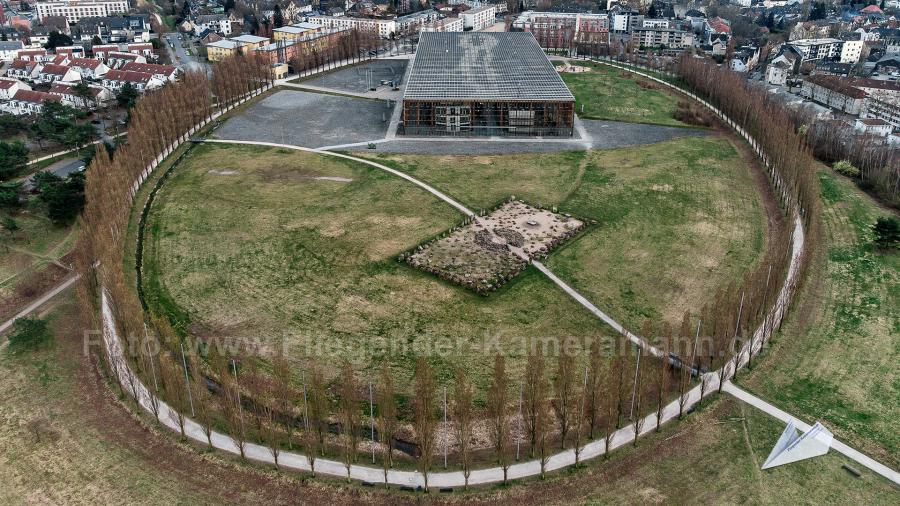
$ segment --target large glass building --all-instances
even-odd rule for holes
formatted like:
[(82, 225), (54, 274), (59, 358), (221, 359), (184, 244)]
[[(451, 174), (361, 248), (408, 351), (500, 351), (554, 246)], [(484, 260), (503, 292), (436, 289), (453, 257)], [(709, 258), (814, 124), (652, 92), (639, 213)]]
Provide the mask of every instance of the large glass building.
[(404, 95), (402, 123), (398, 133), (411, 136), (542, 136), (568, 137), (573, 135), (574, 113), (574, 97), (530, 32), (423, 32), (421, 36)]

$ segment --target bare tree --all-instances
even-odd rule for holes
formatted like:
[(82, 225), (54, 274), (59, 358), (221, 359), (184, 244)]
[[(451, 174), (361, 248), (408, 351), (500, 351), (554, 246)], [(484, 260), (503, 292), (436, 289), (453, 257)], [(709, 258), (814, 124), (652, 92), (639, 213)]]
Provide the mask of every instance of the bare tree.
[(530, 440), (530, 454), (533, 458), (539, 441), (540, 433), (544, 428), (547, 394), (545, 364), (541, 345), (539, 341), (529, 352), (526, 365), (524, 391), (525, 411), (524, 416)]
[(340, 392), (340, 404), (342, 433), (347, 437), (343, 449), (344, 462), (348, 473), (347, 479), (349, 483), (351, 466), (356, 459), (358, 442), (359, 410), (358, 385), (350, 362), (345, 360), (342, 366)]
[(577, 384), (575, 359), (573, 355), (565, 350), (561, 350), (558, 356), (557, 374), (554, 382), (554, 386), (556, 397), (553, 407), (557, 417), (560, 429), (560, 447), (565, 449), (565, 444), (566, 438), (572, 419), (575, 403)]
[(595, 338), (591, 344), (588, 360), (588, 379), (586, 389), (587, 396), (586, 417), (589, 424), (589, 439), (593, 439), (598, 425), (602, 403), (601, 392), (605, 385), (603, 384), (604, 362), (601, 352), (599, 340)]
[(471, 473), (472, 457), (472, 447), (471, 443), (474, 417), (473, 408), (473, 402), (474, 394), (473, 387), (462, 369), (457, 370), (453, 401), (453, 414), (459, 445), (460, 459), (463, 469), (466, 490), (468, 486), (468, 481)]
[(387, 485), (388, 470), (393, 466), (393, 436), (396, 431), (397, 425), (397, 409), (393, 379), (389, 365), (385, 361), (381, 367), (380, 377), (381, 387), (378, 391), (378, 408), (379, 434), (381, 442), (384, 447), (384, 453), (382, 461), (384, 470), (385, 484)]
[(488, 415), (497, 462), (504, 472), (504, 482), (506, 482), (510, 461), (508, 453), (509, 433), (506, 412), (508, 404), (508, 379), (505, 368), (505, 358), (498, 353), (495, 357), (491, 384), (487, 396)]
[(415, 377), (415, 393), (414, 402), (415, 424), (417, 439), (419, 450), (418, 467), (424, 478), (425, 491), (428, 491), (428, 476), (432, 462), (436, 437), (435, 433), (436, 419), (435, 415), (436, 397), (436, 385), (431, 367), (423, 357), (419, 357), (416, 364)]
[(318, 364), (312, 362), (309, 369), (309, 382), (307, 392), (307, 417), (308, 421), (307, 432), (312, 432), (316, 438), (316, 447), (321, 455), (324, 455), (325, 447), (325, 438), (327, 430), (328, 402), (326, 395), (324, 374)]
[(278, 352), (272, 359), (273, 389), (271, 393), (275, 407), (280, 414), (280, 423), (284, 426), (285, 434), (289, 449), (293, 449), (292, 442), (295, 426), (294, 401), (297, 395), (293, 385), (290, 365), (283, 353)]

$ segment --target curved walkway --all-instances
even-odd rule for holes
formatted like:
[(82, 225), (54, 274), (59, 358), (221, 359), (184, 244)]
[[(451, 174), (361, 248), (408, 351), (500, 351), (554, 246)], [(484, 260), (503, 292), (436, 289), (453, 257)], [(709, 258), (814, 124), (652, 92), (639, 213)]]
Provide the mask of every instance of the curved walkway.
[[(593, 458), (634, 441), (636, 429), (640, 435), (653, 431), (658, 423), (665, 423), (719, 389), (719, 371), (703, 374), (699, 385), (687, 392), (683, 401), (677, 399), (664, 407), (660, 419), (653, 413), (613, 433), (607, 446), (605, 439), (587, 442), (581, 449), (580, 460)], [(753, 334), (754, 338), (724, 368), (725, 387), (736, 369), (746, 364), (751, 353), (757, 353), (762, 347), (770, 329), (780, 323), (799, 281), (800, 259), (804, 244), (804, 232), (801, 219), (798, 213), (794, 218), (792, 254), (787, 277), (767, 319)], [(128, 390), (145, 410), (152, 413), (150, 392), (131, 370), (125, 358), (105, 290), (101, 295), (103, 334), (109, 361), (123, 387)], [(315, 472), (340, 477), (345, 477), (370, 483), (382, 483), (412, 487), (424, 487), (425, 477), (417, 471), (389, 470), (386, 475), (381, 468), (356, 465), (346, 466), (342, 463), (327, 459), (315, 459)], [(417, 185), (468, 216), (474, 215), (469, 209), (433, 187), (406, 174), (378, 163), (339, 153), (267, 142), (209, 140), (205, 142), (260, 145), (305, 151), (352, 160), (383, 170)], [(550, 456), (543, 467), (538, 459), (509, 466), (508, 479), (523, 478), (566, 467), (577, 463), (574, 448)], [(628, 332), (538, 262), (536, 266), (567, 292), (601, 319), (619, 329), (638, 345), (653, 350), (646, 341)], [(428, 473), (429, 487), (458, 487), (466, 484), (462, 471)], [(277, 464), (287, 469), (311, 471), (313, 466), (305, 455), (280, 451)], [(494, 467), (472, 471), (468, 483), (473, 485), (502, 482), (503, 469)], [(246, 457), (259, 462), (275, 463), (274, 455), (269, 448), (248, 442), (244, 447)], [(236, 442), (226, 434), (213, 432), (211, 439), (213, 447), (234, 454), (240, 453)], [(177, 412), (159, 400), (159, 421), (173, 430), (179, 431)], [(758, 154), (765, 159), (759, 147), (747, 133), (710, 104), (692, 94), (688, 94), (715, 112), (738, 131), (756, 149)], [(205, 444), (207, 440), (201, 426), (185, 416), (185, 436)], [(883, 470), (871, 468), (867, 462), (857, 459), (860, 454), (854, 450), (847, 455), (884, 476)], [(675, 87), (652, 76), (645, 76), (669, 86)], [(900, 483), (895, 476), (888, 475), (890, 480)]]
[[(318, 458), (314, 461), (315, 472), (338, 477), (345, 477), (370, 483), (385, 483), (399, 486), (424, 487), (424, 476), (417, 471), (389, 470), (386, 478), (382, 468), (354, 465), (348, 469), (343, 462)], [(352, 160), (386, 171), (418, 186), (467, 215), (473, 214), (468, 208), (428, 184), (399, 171), (375, 162), (340, 153), (283, 144), (245, 141), (210, 140), (204, 142), (227, 144), (258, 145), (309, 152)], [(627, 330), (559, 278), (542, 263), (535, 261), (534, 265), (573, 298), (636, 345), (644, 348), (657, 357), (664, 355), (661, 351)], [(131, 389), (129, 377), (132, 373), (125, 362), (107, 299), (104, 293), (102, 301), (104, 336), (112, 363), (117, 363), (119, 379), (127, 391)], [(614, 432), (607, 449), (605, 438), (587, 442), (582, 448), (578, 460), (595, 458), (634, 441), (636, 426), (632, 424)], [(718, 391), (719, 377), (717, 371), (703, 374), (703, 383), (688, 391), (683, 408), (686, 411), (705, 397)], [(429, 487), (461, 487), (466, 483), (462, 471), (428, 473)], [(541, 475), (541, 460), (531, 460), (511, 465), (507, 475), (509, 480)], [(278, 465), (284, 468), (302, 471), (312, 471), (311, 464), (305, 455), (288, 452), (279, 452)], [(498, 467), (473, 470), (468, 481), (472, 485), (496, 483), (503, 481), (503, 470)], [(574, 465), (576, 461), (574, 448), (550, 456), (545, 465), (545, 471), (551, 471)], [(275, 460), (270, 448), (247, 442), (245, 452), (248, 459), (273, 464)], [(799, 218), (796, 223), (790, 278), (798, 275), (800, 253), (803, 245), (803, 231)], [(900, 479), (885, 473), (886, 467), (845, 446), (847, 455), (863, 465), (899, 483)], [(214, 432), (211, 439), (214, 447), (236, 455), (240, 453), (236, 442), (226, 434)], [(145, 410), (151, 413), (150, 392), (135, 375), (133, 395)], [(160, 400), (160, 422), (175, 431), (180, 431), (175, 411)], [(185, 419), (185, 435), (204, 445), (207, 441), (201, 426), (192, 420)], [(660, 423), (665, 423), (677, 417), (682, 410), (677, 398), (664, 407)], [(786, 284), (773, 311), (778, 321), (782, 316), (792, 289), (791, 284)], [(641, 435), (654, 431), (657, 424), (657, 413), (650, 413), (637, 424)], [(766, 404), (726, 381), (722, 390), (743, 399), (749, 397)], [(762, 325), (755, 333), (754, 353), (761, 349), (765, 329)], [(749, 351), (748, 344), (740, 353), (737, 366), (741, 368), (746, 362)], [(798, 427), (809, 427), (798, 419)], [(724, 377), (730, 377), (732, 366)]]

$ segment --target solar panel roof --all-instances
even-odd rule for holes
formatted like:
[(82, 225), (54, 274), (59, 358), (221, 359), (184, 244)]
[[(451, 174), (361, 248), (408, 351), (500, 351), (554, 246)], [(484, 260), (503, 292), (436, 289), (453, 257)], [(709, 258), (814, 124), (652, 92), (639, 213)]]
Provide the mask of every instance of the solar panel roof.
[(525, 32), (425, 32), (420, 34), (420, 39), (404, 95), (404, 99), (423, 100), (473, 100), (520, 101), (527, 100), (550, 101), (574, 101), (573, 96), (531, 33)]

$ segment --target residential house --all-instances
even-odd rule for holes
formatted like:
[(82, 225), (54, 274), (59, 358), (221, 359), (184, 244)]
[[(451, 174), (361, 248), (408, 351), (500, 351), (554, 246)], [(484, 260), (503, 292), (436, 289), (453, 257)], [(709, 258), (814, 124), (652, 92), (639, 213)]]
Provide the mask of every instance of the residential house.
[(733, 53), (730, 63), (730, 67), (732, 71), (744, 73), (748, 72), (756, 66), (759, 60), (760, 52), (760, 48), (748, 45), (737, 48)]
[(47, 16), (65, 16), (67, 20), (70, 24), (75, 24), (82, 18), (86, 17), (107, 16), (120, 13), (126, 13), (129, 9), (129, 0), (51, 0), (38, 2), (34, 3), (37, 13), (37, 18), (40, 20)]
[(177, 67), (170, 65), (165, 65), (145, 63), (127, 63), (122, 66), (121, 70), (149, 73), (159, 80), (164, 81), (172, 82), (176, 81), (180, 71)]
[(106, 64), (111, 69), (119, 69), (127, 63), (147, 63), (146, 58), (140, 55), (128, 52), (116, 51), (112, 51), (107, 54)]
[(21, 60), (43, 62), (52, 58), (49, 56), (46, 49), (25, 49), (20, 51), (17, 58)]
[(118, 52), (119, 48), (118, 44), (105, 44), (101, 45), (96, 45), (92, 46), (91, 50), (94, 58), (98, 59), (102, 61), (106, 61), (110, 52)]
[(786, 84), (788, 78), (792, 72), (792, 68), (791, 64), (783, 60), (780, 60), (769, 64), (766, 70), (766, 82), (771, 85), (782, 86)]
[(109, 90), (100, 86), (89, 86), (92, 98), (87, 100), (76, 93), (73, 85), (64, 83), (54, 83), (48, 92), (52, 95), (59, 96), (65, 104), (79, 108), (86, 109), (86, 108), (93, 109), (101, 107), (110, 102), (115, 98)]
[(896, 105), (900, 105), (900, 81), (882, 80), (867, 78), (850, 78), (852, 85), (862, 90), (869, 96), (888, 103)]
[(22, 41), (0, 41), (0, 61), (7, 62), (13, 61), (18, 55), (18, 53), (24, 49), (24, 45)]
[(880, 100), (876, 97), (868, 97), (866, 101), (866, 106), (865, 110), (860, 116), (864, 118), (869, 118), (880, 119), (890, 124), (895, 132), (900, 132), (900, 104)]
[(212, 42), (206, 45), (207, 55), (207, 59), (211, 62), (219, 61), (238, 53), (243, 44), (239, 42), (229, 39), (223, 39), (218, 41)]
[(79, 45), (73, 45), (71, 46), (59, 46), (54, 50), (57, 55), (64, 55), (69, 58), (80, 57), (85, 57), (86, 53), (84, 47)]
[(462, 19), (458, 17), (449, 17), (441, 19), (423, 25), (420, 29), (421, 32), (460, 32), (464, 31), (464, 24)]
[(383, 38), (389, 38), (397, 33), (396, 21), (392, 19), (366, 18), (361, 18), (341, 16), (331, 16), (317, 15), (315, 16), (310, 16), (307, 21), (321, 25), (328, 29), (356, 29), (362, 31), (373, 31)]
[(855, 116), (860, 114), (864, 109), (866, 96), (866, 92), (856, 87), (848, 80), (834, 76), (824, 75), (813, 75), (804, 80), (801, 89), (801, 96), (840, 111)]
[(142, 42), (140, 43), (128, 43), (126, 47), (126, 52), (136, 54), (144, 57), (149, 60), (155, 59), (155, 55), (153, 51), (153, 47), (151, 43), (147, 42)]
[(4, 78), (0, 78), (0, 100), (9, 100), (19, 90), (31, 90), (31, 88), (28, 84), (16, 79)]
[(61, 97), (44, 92), (22, 89), (15, 91), (10, 100), (0, 104), (0, 110), (16, 115), (29, 115), (38, 114), (41, 112), (44, 102), (61, 102)]
[(68, 65), (46, 64), (38, 73), (35, 81), (39, 83), (52, 83), (57, 81), (64, 82), (76, 82), (81, 80), (81, 76), (75, 69)]
[(48, 27), (39, 25), (32, 27), (28, 37), (29, 43), (29, 47), (34, 48), (42, 48), (48, 44), (51, 31), (57, 31)]
[(273, 34), (273, 39), (276, 41), (289, 40), (296, 40), (307, 34), (314, 33), (324, 30), (324, 26), (313, 23), (303, 22), (274, 29)]
[(21, 80), (34, 80), (37, 76), (43, 66), (43, 63), (34, 61), (19, 60), (15, 60), (8, 65), (6, 75), (9, 77)]
[(103, 86), (117, 93), (126, 83), (130, 83), (136, 90), (142, 93), (163, 86), (165, 82), (155, 77), (151, 73), (119, 70), (109, 70), (103, 78)]
[(70, 63), (70, 66), (81, 75), (82, 79), (87, 79), (92, 80), (102, 78), (103, 75), (111, 69), (101, 61), (96, 59), (86, 58), (73, 58)]
[(875, 118), (863, 118), (855, 120), (854, 129), (858, 132), (865, 134), (873, 135), (881, 137), (886, 137), (890, 135), (893, 129), (891, 124), (881, 119)]
[(230, 17), (223, 14), (209, 14), (207, 15), (198, 15), (193, 21), (193, 32), (195, 36), (207, 29), (227, 36), (232, 33), (232, 21)]
[(668, 48), (681, 49), (693, 46), (694, 37), (692, 32), (670, 28), (635, 28), (632, 32), (632, 39), (640, 48)]

